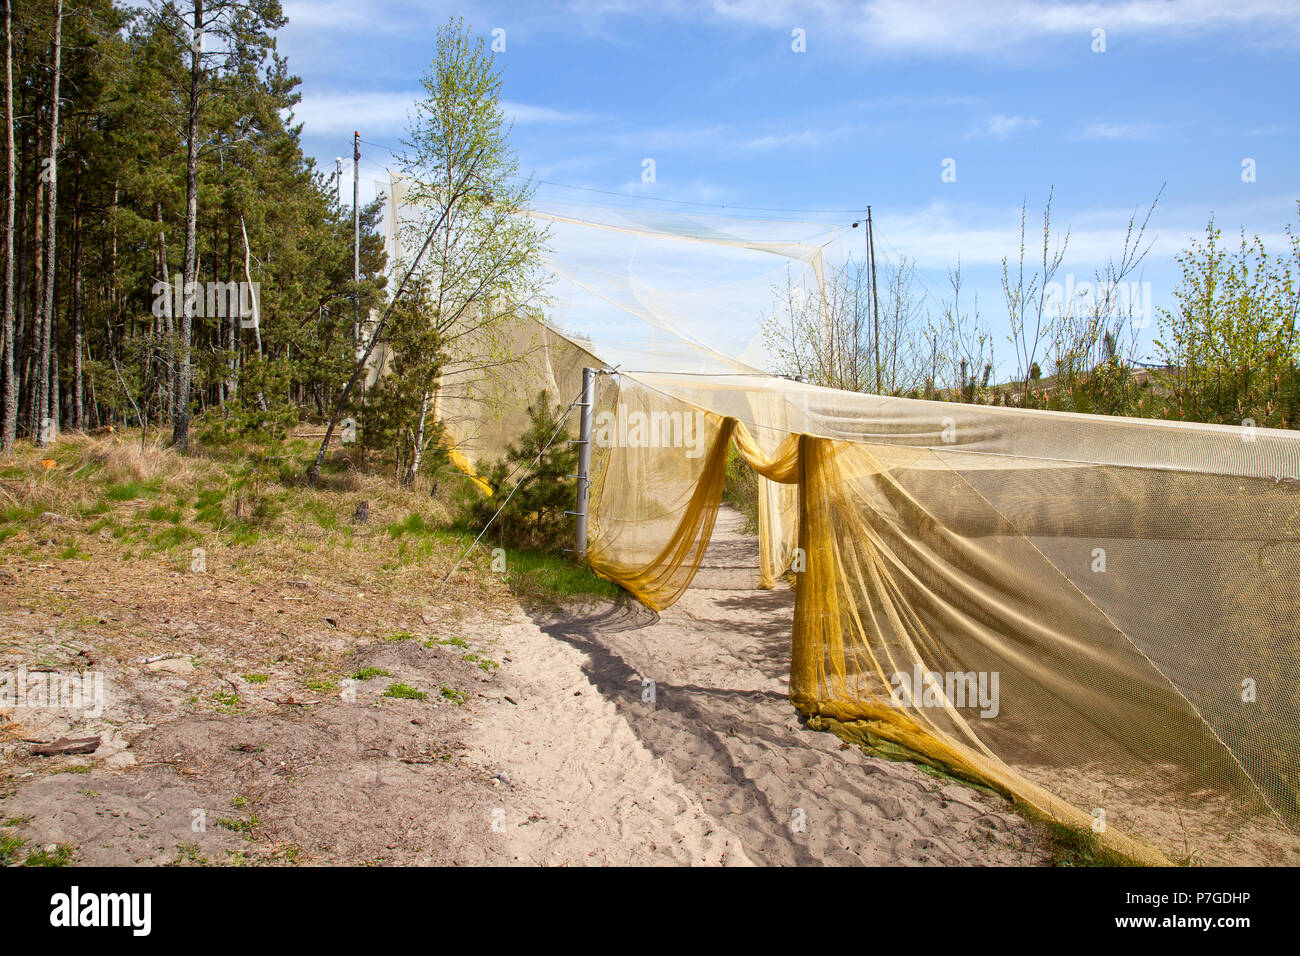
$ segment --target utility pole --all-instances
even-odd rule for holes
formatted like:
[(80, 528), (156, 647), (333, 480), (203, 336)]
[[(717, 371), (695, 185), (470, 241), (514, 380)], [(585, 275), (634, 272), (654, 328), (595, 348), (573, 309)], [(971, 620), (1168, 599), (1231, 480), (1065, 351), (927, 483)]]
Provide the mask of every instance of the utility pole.
[(360, 338), (359, 305), (359, 283), (360, 279), (359, 254), (359, 171), (360, 149), (359, 131), (354, 131), (354, 178), (353, 201), (354, 249), (354, 345), (359, 344)]
[(870, 275), (872, 302), (874, 359), (876, 370), (876, 395), (882, 394), (882, 370), (880, 360), (878, 306), (873, 232), (872, 228), (871, 207), (867, 206), (867, 234), (870, 253)]

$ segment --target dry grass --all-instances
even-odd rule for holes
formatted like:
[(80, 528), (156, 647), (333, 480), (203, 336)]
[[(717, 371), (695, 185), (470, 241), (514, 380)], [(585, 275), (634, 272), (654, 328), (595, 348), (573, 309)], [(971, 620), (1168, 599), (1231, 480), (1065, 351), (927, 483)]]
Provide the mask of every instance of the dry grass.
[(21, 724), (11, 719), (7, 713), (0, 713), (0, 742), (8, 742), (20, 739), (23, 735), (23, 729)]
[[(46, 450), (22, 443), (0, 472), (0, 610), (38, 601), (63, 629), (73, 623), (86, 640), (124, 660), (173, 649), (178, 629), (268, 629), (293, 636), (326, 628), (378, 639), (396, 630), (422, 634), (450, 627), (469, 614), (508, 613), (518, 606), (519, 583), (491, 572), (489, 549), (479, 548), (444, 586), (440, 583), (472, 538), (449, 528), (452, 505), (359, 467), (353, 456), (338, 450), (328, 459), (319, 488), (308, 487), (301, 477), (314, 450), (309, 440), (291, 440), (275, 458), (230, 448), (202, 448), (185, 457), (155, 442), (142, 449), (136, 434), (97, 436), (68, 435)], [(556, 578), (554, 566), (539, 567), (532, 561), (527, 570), (541, 586), (562, 589), (604, 586), (583, 571)], [(361, 501), (368, 502), (368, 520), (353, 518)], [(298, 653), (287, 645), (276, 652)]]

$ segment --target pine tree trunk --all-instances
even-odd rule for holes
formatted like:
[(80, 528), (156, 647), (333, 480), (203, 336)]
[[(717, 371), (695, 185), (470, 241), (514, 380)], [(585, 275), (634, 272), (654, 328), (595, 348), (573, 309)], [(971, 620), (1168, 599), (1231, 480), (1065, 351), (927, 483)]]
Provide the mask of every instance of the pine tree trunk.
[(72, 286), (71, 301), (73, 325), (73, 346), (72, 423), (74, 430), (85, 431), (85, 421), (83, 371), (83, 342), (84, 338), (82, 252), (82, 218), (79, 198), (77, 207), (74, 213), (72, 245)]
[(185, 245), (182, 272), (183, 287), (175, 387), (172, 412), (172, 445), (183, 452), (188, 451), (192, 370), (190, 353), (193, 329), (193, 309), (190, 295), (197, 278), (196, 242), (199, 114), (202, 70), (203, 0), (194, 0), (188, 108)]
[(55, 313), (51, 309), (50, 316), (51, 337), (50, 352), (50, 377), (49, 394), (50, 400), (48, 414), (51, 429), (50, 440), (55, 440), (63, 422), (61, 411), (62, 397), (59, 373), (60, 364), (59, 359), (58, 341), (55, 331), (53, 318)]
[(106, 349), (109, 355), (115, 354), (117, 346), (116, 322), (119, 317), (118, 308), (117, 241), (117, 228), (120, 193), (119, 181), (115, 178), (114, 182), (112, 204), (110, 212), (110, 241), (106, 273), (108, 307), (105, 314), (106, 328)]
[(40, 174), (38, 161), (32, 233), (32, 324), (29, 339), (29, 370), (27, 378), (30, 393), (27, 408), (28, 432), (34, 441), (38, 436), (46, 400), (45, 389), (49, 381), (43, 372), (41, 344), (44, 340), (45, 327), (44, 318), (44, 236), (46, 183)]
[(40, 351), (37, 366), (39, 385), (37, 409), (37, 445), (42, 446), (56, 438), (58, 399), (58, 370), (53, 351), (55, 289), (56, 285), (57, 161), (59, 114), (59, 96), (61, 72), (61, 28), (63, 0), (55, 0), (52, 83), (51, 88), (48, 163), (41, 176), (49, 181), (46, 196), (45, 253)]
[[(238, 392), (238, 366), (239, 328), (240, 317), (232, 310), (227, 310), (232, 313), (228, 316), (226, 348), (229, 353), (228, 376), (225, 389), (226, 393), (226, 400), (232, 402), (236, 399)], [(227, 227), (227, 277), (233, 272), (233, 230)]]
[(5, 266), (3, 300), (3, 366), (4, 383), (2, 420), (0, 418), (0, 453), (12, 454), (15, 441), (18, 409), (18, 384), (15, 374), (15, 276), (14, 245), (16, 190), (16, 159), (14, 126), (12, 48), (12, 19), (11, 0), (3, 0), (5, 20), (6, 62), (5, 95), (7, 124), (6, 181)]
[(162, 395), (162, 417), (170, 419), (175, 391), (175, 378), (174, 347), (175, 325), (173, 315), (173, 296), (169, 268), (161, 202), (155, 202), (155, 219), (158, 231), (158, 254), (159, 274), (166, 287), (163, 315), (154, 325), (161, 323), (161, 334), (155, 336), (164, 343), (164, 349), (157, 359), (150, 360), (160, 362), (163, 366), (160, 378)]
[[(18, 178), (18, 193), (15, 213), (16, 243), (15, 286), (15, 360), (22, 366), (16, 373), (19, 391), (18, 420), (26, 425), (30, 420), (31, 389), (30, 380), (33, 364), (33, 327), (29, 288), (32, 232), (29, 223), (28, 210), (32, 207), (30, 196), (33, 179), (22, 166), (21, 158), (36, 151), (28, 150), (26, 130), (20, 128), (15, 161)], [(21, 84), (17, 94), (16, 115), (29, 115), (28, 84)]]

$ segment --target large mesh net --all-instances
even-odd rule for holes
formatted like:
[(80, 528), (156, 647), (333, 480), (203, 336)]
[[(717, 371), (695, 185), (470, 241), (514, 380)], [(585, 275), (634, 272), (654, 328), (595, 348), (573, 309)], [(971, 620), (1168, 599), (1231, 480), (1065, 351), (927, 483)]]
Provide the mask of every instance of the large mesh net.
[(754, 365), (776, 275), (818, 294), (825, 252), (840, 237), (825, 226), (540, 206), (532, 212), (550, 224), (554, 285), (543, 315), (514, 319), (507, 334), (515, 360), (457, 387), (452, 363), (438, 410), (468, 459), (492, 454), (522, 427), (522, 411), (542, 387), (566, 403), (579, 393), (582, 367), (601, 368), (595, 404), (589, 564), (654, 609), (667, 608), (689, 585), (704, 555), (720, 504), (729, 445), (758, 473), (761, 586), (794, 586), (789, 698), (810, 723), (891, 757), (904, 757), (998, 790), (1054, 821), (1093, 830), (1107, 844), (1145, 862), (1300, 863), (1300, 664), (1297, 660), (1300, 557), (1300, 436), (1285, 432), (913, 400), (822, 389), (765, 373)]

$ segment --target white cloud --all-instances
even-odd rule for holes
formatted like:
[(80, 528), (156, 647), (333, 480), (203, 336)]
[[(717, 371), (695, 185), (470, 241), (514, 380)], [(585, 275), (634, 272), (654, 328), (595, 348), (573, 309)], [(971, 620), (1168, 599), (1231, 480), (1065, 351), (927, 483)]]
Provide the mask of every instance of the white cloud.
[(419, 94), (412, 92), (332, 92), (322, 93), (304, 92), (302, 100), (294, 110), (294, 121), (303, 124), (305, 135), (325, 135), (351, 131), (359, 128), (367, 138), (399, 133), (406, 128), (408, 114)]
[[(922, 208), (878, 212), (877, 230), (887, 253), (916, 259), (920, 267), (941, 270), (954, 266), (959, 256), (963, 266), (999, 266), (1003, 257), (1016, 258), (1019, 249), (1020, 208), (934, 202)], [(1058, 244), (1069, 233), (1065, 268), (1086, 275), (1110, 258), (1119, 256), (1130, 217), (1136, 216), (1139, 226), (1155, 194), (1149, 196), (1137, 198), (1130, 206), (1121, 202), (1066, 211), (1057, 206), (1053, 210), (1053, 241)], [(1145, 265), (1169, 269), (1175, 254), (1186, 246), (1191, 237), (1202, 238), (1208, 213), (1195, 203), (1174, 206), (1161, 202), (1153, 214), (1142, 246), (1153, 244)], [(1268, 249), (1278, 252), (1288, 243), (1276, 213), (1288, 205), (1288, 196), (1273, 194), (1234, 204), (1217, 216), (1229, 243), (1235, 241), (1238, 224), (1243, 224), (1248, 236), (1258, 233)], [(1026, 228), (1027, 262), (1041, 252), (1042, 197), (1030, 197)]]
[[(423, 92), (409, 91), (344, 93), (336, 92), (315, 93), (306, 92), (294, 112), (295, 122), (303, 123), (305, 135), (327, 135), (361, 129), (365, 138), (396, 135), (404, 131), (416, 100), (423, 96)], [(559, 110), (547, 107), (502, 100), (501, 106), (506, 118), (518, 124), (567, 123), (583, 122), (594, 118), (589, 114)]]
[(811, 5), (799, 0), (715, 0), (709, 5), (671, 0), (572, 0), (571, 7), (587, 16), (667, 14), (684, 19), (705, 18), (769, 29), (805, 28), (810, 53), (823, 43), (827, 47), (849, 40), (855, 46), (896, 53), (965, 54), (994, 54), (1047, 38), (1077, 36), (1083, 49), (1088, 49), (1093, 28), (1105, 29), (1109, 44), (1135, 37), (1157, 39), (1230, 30), (1250, 30), (1268, 42), (1293, 44), (1300, 40), (1300, 21), (1291, 0), (1238, 0), (1231, 4), (1213, 0), (1085, 0), (1081, 2), (1044, 2), (1036, 0), (876, 0), (864, 3), (847, 0), (822, 0)]
[(508, 120), (512, 120), (518, 124), (551, 123), (574, 123), (591, 121), (597, 118), (592, 114), (559, 110), (548, 107), (525, 104), (502, 100), (501, 106)]
[[(1020, 207), (982, 210), (964, 206), (960, 208), (937, 202), (915, 211), (880, 215), (879, 232), (888, 240), (890, 253), (900, 253), (916, 260), (921, 268), (946, 269), (955, 265), (959, 258), (963, 266), (997, 266), (1004, 257), (1017, 257), (1020, 240)], [(1082, 226), (1075, 226), (1058, 210), (1054, 213), (1053, 235), (1054, 245), (1059, 245), (1069, 231), (1067, 250), (1070, 262), (1100, 265), (1109, 256), (1117, 256), (1122, 246), (1125, 226), (1133, 212), (1132, 208), (1109, 211), (1091, 210), (1071, 218), (1086, 220)], [(1027, 261), (1032, 262), (1036, 250), (1041, 251), (1041, 206), (1031, 202), (1026, 227)], [(1179, 247), (1177, 241), (1156, 236), (1153, 226), (1146, 238), (1157, 240), (1152, 255), (1171, 254)]]
[(368, 35), (376, 33), (398, 35), (410, 33), (413, 23), (423, 26), (438, 25), (466, 5), (448, 0), (338, 0), (283, 0), (282, 9), (290, 24), (290, 28), (296, 31), (319, 31), (329, 33), (341, 33), (353, 28), (363, 28)]
[(1097, 122), (1086, 126), (1077, 134), (1080, 138), (1092, 140), (1146, 140), (1151, 138), (1155, 133), (1164, 128), (1163, 124), (1144, 122), (1118, 123)]
[(749, 138), (739, 143), (741, 149), (756, 151), (767, 151), (791, 147), (798, 148), (822, 146), (842, 135), (845, 131), (841, 130), (804, 129), (785, 133), (764, 135)]
[(983, 127), (969, 134), (968, 138), (981, 136), (997, 139), (1004, 139), (1014, 133), (1039, 126), (1040, 122), (1037, 118), (1021, 116), (1009, 116), (1001, 114), (995, 114), (987, 119)]

